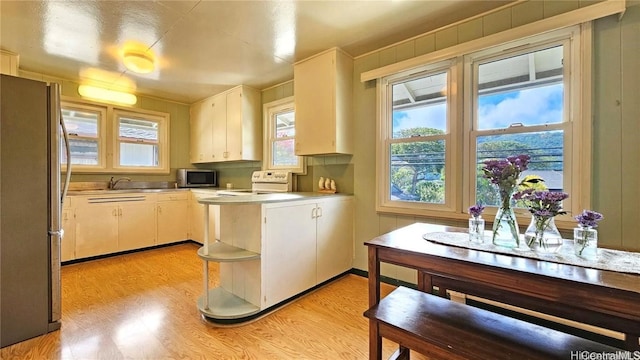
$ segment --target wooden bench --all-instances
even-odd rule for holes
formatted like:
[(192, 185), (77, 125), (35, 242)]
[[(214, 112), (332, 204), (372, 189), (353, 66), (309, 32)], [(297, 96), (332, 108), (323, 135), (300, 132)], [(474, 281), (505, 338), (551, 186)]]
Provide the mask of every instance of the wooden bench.
[(600, 352), (614, 352), (622, 350), (613, 347), (488, 311), (448, 300), (440, 297), (404, 287), (399, 287), (363, 314), (376, 324), (377, 334), (372, 335), (388, 339), (399, 344), (399, 350), (390, 358), (399, 359), (409, 359), (409, 349), (433, 357), (447, 359), (476, 359), (480, 360), (493, 359), (539, 359), (544, 360), (577, 358), (577, 351)]

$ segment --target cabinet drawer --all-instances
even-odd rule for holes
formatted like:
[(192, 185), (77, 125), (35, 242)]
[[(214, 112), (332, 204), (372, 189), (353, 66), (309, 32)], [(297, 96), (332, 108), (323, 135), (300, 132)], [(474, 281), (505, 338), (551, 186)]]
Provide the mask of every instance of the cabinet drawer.
[(170, 201), (183, 200), (187, 200), (189, 192), (187, 191), (175, 191), (177, 192), (173, 192), (157, 194), (157, 200), (160, 201)]

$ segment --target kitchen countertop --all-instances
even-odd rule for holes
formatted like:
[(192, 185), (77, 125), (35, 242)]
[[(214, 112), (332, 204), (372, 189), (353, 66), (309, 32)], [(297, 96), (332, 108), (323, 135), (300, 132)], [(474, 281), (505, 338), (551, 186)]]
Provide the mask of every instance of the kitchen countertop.
[(339, 196), (352, 196), (347, 194), (334, 194), (310, 192), (289, 192), (287, 193), (276, 193), (268, 194), (248, 195), (226, 196), (215, 196), (199, 199), (198, 202), (207, 205), (240, 205), (259, 204), (292, 201), (298, 201), (324, 197)]

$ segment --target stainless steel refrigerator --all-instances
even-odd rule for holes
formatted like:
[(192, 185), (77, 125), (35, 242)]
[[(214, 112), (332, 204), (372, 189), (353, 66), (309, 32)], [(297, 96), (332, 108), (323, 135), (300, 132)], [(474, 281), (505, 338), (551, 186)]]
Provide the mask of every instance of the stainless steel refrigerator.
[(60, 298), (60, 244), (62, 236), (60, 213), (69, 178), (65, 174), (65, 185), (61, 185), (60, 151), (66, 151), (61, 139), (67, 139), (62, 121), (60, 107), (60, 90), (58, 84), (50, 84), (1, 74), (0, 83), (0, 347), (4, 347), (60, 328), (61, 309)]

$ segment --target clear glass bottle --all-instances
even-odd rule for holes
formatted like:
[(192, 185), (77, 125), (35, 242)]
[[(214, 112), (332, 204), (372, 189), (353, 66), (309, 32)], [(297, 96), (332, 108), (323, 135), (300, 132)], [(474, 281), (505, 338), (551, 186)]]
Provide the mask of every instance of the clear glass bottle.
[(598, 235), (596, 230), (589, 226), (581, 226), (574, 229), (574, 251), (575, 255), (583, 258), (590, 259), (595, 259), (597, 256), (597, 249)]
[(551, 253), (555, 253), (561, 248), (563, 241), (562, 236), (556, 226), (554, 221), (554, 217), (546, 218), (532, 216), (532, 220), (525, 232), (524, 237), (526, 245), (532, 250), (538, 252)]
[(482, 243), (484, 242), (485, 220), (480, 216), (474, 217), (469, 218), (469, 239), (471, 242)]
[(518, 248), (520, 244), (519, 231), (515, 214), (512, 207), (507, 208), (499, 207), (492, 228), (492, 242), (494, 245), (512, 248)]

